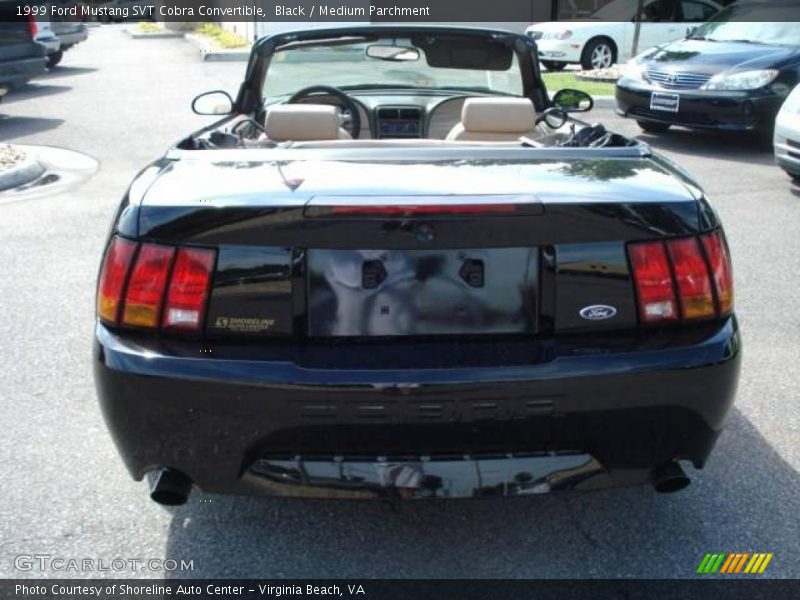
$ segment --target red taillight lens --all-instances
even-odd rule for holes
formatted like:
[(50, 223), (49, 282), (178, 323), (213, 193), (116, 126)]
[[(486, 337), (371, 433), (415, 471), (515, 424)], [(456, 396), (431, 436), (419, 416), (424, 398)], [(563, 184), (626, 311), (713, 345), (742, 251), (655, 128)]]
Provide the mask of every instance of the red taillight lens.
[(131, 259), (136, 248), (136, 243), (117, 237), (113, 237), (109, 245), (101, 269), (98, 285), (97, 298), (97, 312), (100, 319), (110, 324), (117, 324), (119, 317), (119, 310), (121, 303), (121, 297)]
[(717, 296), (721, 315), (727, 315), (732, 312), (734, 299), (733, 288), (733, 279), (731, 261), (722, 233), (718, 231), (702, 236), (702, 242), (711, 267), (711, 272), (717, 292)]
[(215, 252), (210, 250), (192, 249), (184, 249), (178, 250), (166, 302), (162, 327), (167, 328), (198, 331), (202, 325), (212, 270), (215, 258)]
[(705, 319), (729, 315), (733, 309), (733, 284), (730, 258), (721, 230), (695, 238), (687, 238), (656, 242), (638, 243), (629, 245), (629, 253), (638, 297), (640, 318), (643, 323), (654, 323), (677, 320), (679, 305), (681, 320), (686, 321)]
[(667, 241), (667, 245), (677, 285), (682, 318), (686, 320), (713, 318), (716, 313), (712, 288), (707, 266), (698, 241), (694, 238)]
[(639, 304), (640, 316), (643, 322), (650, 324), (654, 323), (676, 321), (678, 317), (678, 311), (671, 274), (663, 242), (647, 242), (649, 243), (632, 244), (629, 248), (629, 254), (633, 270)]
[(127, 288), (122, 319), (122, 324), (139, 327), (155, 328), (158, 324), (165, 289), (174, 251), (171, 247), (148, 244), (142, 244), (134, 265)]
[(38, 25), (34, 17), (32, 15), (28, 17), (28, 25), (30, 33), (32, 38), (35, 38), (38, 33)]
[(110, 243), (101, 268), (97, 297), (97, 313), (101, 320), (112, 325), (121, 324), (134, 327), (157, 328), (161, 322), (164, 328), (191, 331), (198, 331), (203, 324), (212, 271), (216, 257), (216, 251), (190, 248), (177, 248), (149, 243), (139, 244), (115, 236)]

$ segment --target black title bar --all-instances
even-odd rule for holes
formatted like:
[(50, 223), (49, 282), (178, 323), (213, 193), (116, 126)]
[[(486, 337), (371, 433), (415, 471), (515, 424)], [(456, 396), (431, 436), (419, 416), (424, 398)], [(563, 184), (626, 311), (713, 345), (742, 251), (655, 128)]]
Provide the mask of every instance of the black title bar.
[[(213, 22), (226, 21), (251, 22), (326, 23), (347, 22), (368, 23), (372, 22), (449, 23), (530, 23), (554, 20), (561, 14), (570, 13), (574, 6), (571, 0), (139, 0), (135, 2), (118, 2), (83, 0), (0, 0), (0, 5), (16, 5), (17, 17), (32, 13), (37, 17), (56, 19), (63, 18), (76, 18), (84, 20), (104, 20), (108, 17), (134, 21), (149, 20), (173, 22)], [(800, 10), (789, 0), (760, 1), (756, 21), (795, 21)]]
[(470, 600), (564, 600), (593, 598), (604, 599), (656, 598), (666, 600), (691, 598), (737, 600), (797, 598), (800, 592), (800, 580), (753, 579), (744, 577), (680, 580), (389, 580), (200, 580), (185, 579), (167, 580), (77, 579), (55, 580), (0, 580), (0, 597), (33, 600), (82, 600), (92, 598), (104, 600), (153, 600), (170, 599), (193, 600), (263, 600), (267, 599), (314, 600), (343, 598), (349, 600), (443, 600), (447, 599)]

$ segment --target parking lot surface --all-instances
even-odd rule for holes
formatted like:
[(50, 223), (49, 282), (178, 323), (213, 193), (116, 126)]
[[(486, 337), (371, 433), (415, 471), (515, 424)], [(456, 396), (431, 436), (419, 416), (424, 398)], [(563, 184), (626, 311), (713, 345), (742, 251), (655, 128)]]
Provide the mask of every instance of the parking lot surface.
[[(168, 510), (149, 501), (145, 483), (131, 482), (114, 448), (96, 404), (91, 372), (94, 284), (103, 242), (122, 193), (136, 172), (184, 134), (211, 121), (191, 114), (190, 101), (198, 93), (216, 88), (236, 92), (245, 63), (202, 63), (193, 48), (180, 39), (131, 40), (118, 25), (93, 28), (88, 41), (66, 54), (62, 67), (7, 97), (0, 106), (0, 141), (68, 148), (99, 160), (99, 171), (86, 183), (52, 194), (13, 199), (0, 194), (0, 302), (2, 306), (0, 360), (0, 409), (4, 424), (0, 444), (0, 476), (4, 493), (0, 508), (0, 576), (261, 577), (482, 577), (690, 577), (706, 552), (774, 552), (767, 576), (800, 578), (800, 367), (800, 305), (796, 273), (800, 267), (800, 190), (774, 165), (771, 150), (748, 139), (676, 130), (661, 136), (640, 135), (635, 123), (618, 119), (610, 109), (595, 109), (589, 118), (645, 141), (693, 173), (703, 185), (726, 226), (734, 260), (738, 312), (744, 339), (744, 364), (736, 408), (705, 470), (688, 472), (694, 483), (680, 494), (661, 496), (646, 488), (509, 499), (406, 503), (309, 501), (193, 495), (186, 506)], [(68, 558), (173, 558), (193, 561), (193, 570), (80, 573), (15, 569), (15, 556), (36, 553)]]

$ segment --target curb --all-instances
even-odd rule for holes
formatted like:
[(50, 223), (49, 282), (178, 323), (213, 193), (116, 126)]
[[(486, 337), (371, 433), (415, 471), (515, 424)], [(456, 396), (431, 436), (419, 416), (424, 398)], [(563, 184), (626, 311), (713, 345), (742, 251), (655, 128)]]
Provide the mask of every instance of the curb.
[(596, 108), (612, 109), (616, 108), (616, 100), (614, 96), (593, 96)]
[(200, 50), (201, 60), (206, 61), (234, 61), (245, 62), (249, 60), (250, 54), (250, 48), (238, 49), (221, 49), (211, 45), (204, 37), (196, 34), (188, 33), (183, 36), (188, 42)]
[(37, 159), (28, 156), (22, 163), (0, 172), (0, 192), (25, 185), (39, 178), (45, 172), (45, 168)]
[(183, 37), (183, 33), (174, 31), (152, 32), (138, 32), (131, 28), (126, 28), (124, 31), (133, 39), (162, 39), (179, 38)]

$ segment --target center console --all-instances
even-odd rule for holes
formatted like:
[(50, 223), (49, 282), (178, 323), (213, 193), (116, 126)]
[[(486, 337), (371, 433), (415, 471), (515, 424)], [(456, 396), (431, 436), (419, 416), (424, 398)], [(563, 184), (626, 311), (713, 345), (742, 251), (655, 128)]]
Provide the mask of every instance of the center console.
[(378, 139), (395, 138), (421, 138), (423, 126), (423, 112), (419, 107), (395, 106), (381, 106), (376, 109), (376, 133)]

